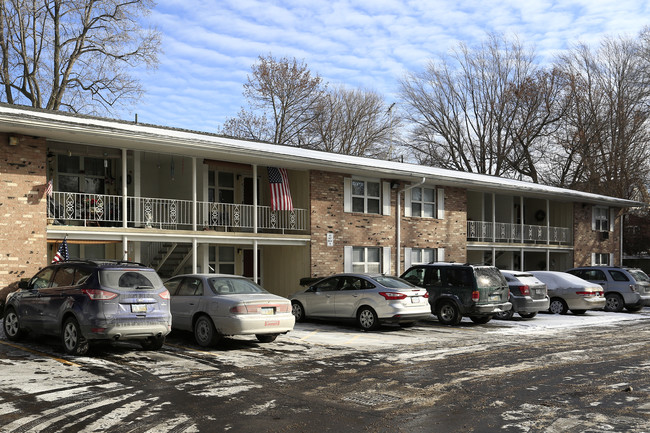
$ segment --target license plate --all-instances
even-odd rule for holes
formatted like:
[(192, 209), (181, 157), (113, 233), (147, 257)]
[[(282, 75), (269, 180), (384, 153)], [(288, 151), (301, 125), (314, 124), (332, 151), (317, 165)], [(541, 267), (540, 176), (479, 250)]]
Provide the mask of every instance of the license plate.
[(490, 301), (499, 301), (501, 300), (501, 296), (499, 295), (491, 295), (489, 298)]
[(414, 303), (420, 303), (420, 298), (416, 296), (412, 296), (414, 297), (411, 297), (411, 302)]
[(264, 307), (260, 309), (260, 313), (263, 315), (273, 315), (275, 309), (272, 307)]
[(265, 325), (263, 326), (279, 326), (280, 324), (280, 322), (278, 321), (265, 321)]
[(146, 313), (147, 309), (146, 305), (144, 304), (131, 304), (131, 311), (134, 313)]

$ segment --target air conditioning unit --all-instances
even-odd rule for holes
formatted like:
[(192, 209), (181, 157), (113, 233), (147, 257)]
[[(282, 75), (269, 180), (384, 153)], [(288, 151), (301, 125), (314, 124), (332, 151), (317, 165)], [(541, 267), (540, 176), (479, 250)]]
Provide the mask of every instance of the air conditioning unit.
[(601, 240), (605, 240), (609, 239), (609, 232), (607, 231), (602, 231), (601, 233), (600, 231), (601, 239)]

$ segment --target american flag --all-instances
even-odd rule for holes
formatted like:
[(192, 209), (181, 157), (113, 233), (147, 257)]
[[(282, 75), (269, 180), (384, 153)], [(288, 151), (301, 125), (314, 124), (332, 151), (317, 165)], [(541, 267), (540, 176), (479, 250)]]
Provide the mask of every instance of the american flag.
[(58, 263), (56, 262), (66, 261), (69, 259), (69, 255), (67, 242), (65, 238), (64, 239), (53, 259), (51, 263)]
[(288, 175), (286, 169), (271, 167), (267, 167), (271, 193), (271, 198), (272, 210), (293, 210), (293, 206), (289, 186)]
[(53, 193), (53, 185), (52, 180), (47, 181), (46, 192), (47, 197), (51, 197)]

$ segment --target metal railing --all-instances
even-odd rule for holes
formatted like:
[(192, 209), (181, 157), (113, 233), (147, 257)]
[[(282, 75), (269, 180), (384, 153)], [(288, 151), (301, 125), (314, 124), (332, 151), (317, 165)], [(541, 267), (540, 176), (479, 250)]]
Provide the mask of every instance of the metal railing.
[[(95, 226), (123, 226), (122, 196), (63, 192), (54, 192), (48, 199), (48, 218), (51, 224)], [(149, 228), (190, 230), (193, 226), (193, 202), (189, 200), (170, 199), (143, 197), (127, 197), (127, 226)], [(252, 231), (254, 227), (254, 218), (255, 206), (251, 205), (204, 202), (196, 201), (197, 230), (211, 229), (228, 231), (239, 230)], [(269, 206), (257, 206), (257, 228), (266, 231), (289, 231), (304, 232), (309, 229), (308, 213), (306, 209), (295, 209), (291, 211), (273, 211)]]
[(496, 222), (496, 223), (481, 221), (467, 221), (467, 241), (475, 241), (505, 243), (540, 243), (549, 244), (570, 245), (572, 241), (571, 233), (571, 229), (563, 227), (551, 227), (536, 225), (532, 225)]

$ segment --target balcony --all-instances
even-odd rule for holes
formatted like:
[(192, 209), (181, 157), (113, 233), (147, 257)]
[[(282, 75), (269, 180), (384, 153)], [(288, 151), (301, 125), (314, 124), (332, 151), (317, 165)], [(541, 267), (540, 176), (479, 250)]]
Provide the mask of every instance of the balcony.
[[(196, 209), (196, 230), (241, 231), (253, 231), (255, 227), (255, 213), (257, 210), (257, 229), (262, 232), (307, 232), (309, 228), (308, 213), (307, 209), (295, 209), (291, 211), (273, 211), (270, 207), (239, 204), (229, 204), (186, 200), (140, 197), (126, 197), (126, 227), (139, 227), (175, 230), (192, 230), (194, 226), (194, 209)], [(111, 227), (123, 227), (123, 215), (124, 197), (116, 195), (93, 194), (62, 192), (54, 192), (48, 199), (47, 219), (51, 224)]]
[(548, 226), (493, 222), (477, 221), (467, 221), (467, 240), (481, 242), (542, 244), (571, 245), (572, 242), (571, 229), (563, 227), (558, 227)]

